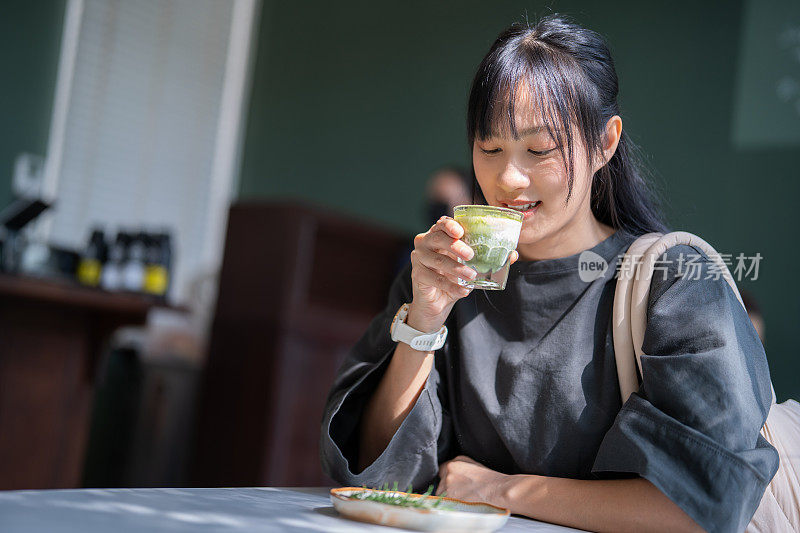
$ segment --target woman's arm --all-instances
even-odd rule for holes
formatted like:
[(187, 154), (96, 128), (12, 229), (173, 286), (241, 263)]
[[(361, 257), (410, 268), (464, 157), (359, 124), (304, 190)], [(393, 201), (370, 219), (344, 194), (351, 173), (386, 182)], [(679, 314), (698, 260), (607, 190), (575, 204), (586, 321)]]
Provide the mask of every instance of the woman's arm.
[(366, 405), (360, 428), (360, 443), (358, 461), (359, 472), (363, 470), (378, 458), (415, 404), (424, 387), (433, 364), (434, 352), (423, 352), (415, 350), (405, 343), (398, 343), (388, 367), (377, 388)]
[[(456, 283), (457, 278), (474, 279), (475, 273), (471, 268), (457, 262), (453, 256), (471, 259), (473, 251), (459, 239), (463, 234), (463, 228), (450, 217), (441, 217), (428, 232), (419, 234), (414, 239), (415, 248), (411, 255), (411, 281), (413, 297), (408, 309), (407, 323), (411, 328), (428, 333), (436, 332), (442, 327), (457, 300), (468, 295), (470, 290)], [(405, 343), (398, 343), (392, 354), (388, 368), (367, 403), (361, 422), (358, 464), (361, 472), (379, 457), (417, 401), (425, 385), (433, 365), (434, 351), (416, 351)]]
[(543, 521), (598, 532), (667, 532), (704, 531), (686, 513), (650, 482), (643, 478), (604, 480), (585, 480), (525, 474), (507, 475), (493, 470), (467, 456), (460, 455), (440, 466), (439, 475), (441, 479), (436, 494), (446, 492), (447, 496), (468, 501), (480, 501), (509, 509), (513, 513)]
[(627, 532), (659, 531), (670, 532), (703, 532), (701, 527), (651, 483), (643, 478), (608, 480), (583, 480), (520, 474), (506, 477), (499, 494), (500, 505), (510, 509), (512, 513), (524, 515), (539, 520), (592, 531)]

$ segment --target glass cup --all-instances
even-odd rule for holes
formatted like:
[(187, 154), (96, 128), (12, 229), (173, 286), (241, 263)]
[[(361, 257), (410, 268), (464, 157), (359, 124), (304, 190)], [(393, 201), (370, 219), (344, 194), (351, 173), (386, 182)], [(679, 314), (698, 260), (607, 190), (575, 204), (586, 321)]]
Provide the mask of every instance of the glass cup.
[(454, 208), (454, 218), (464, 229), (463, 241), (473, 249), (474, 257), (469, 261), (459, 260), (477, 272), (476, 280), (469, 281), (460, 279), (460, 284), (467, 287), (494, 290), (504, 290), (509, 272), (511, 252), (516, 249), (523, 220), (523, 214), (512, 209), (482, 205), (461, 205)]

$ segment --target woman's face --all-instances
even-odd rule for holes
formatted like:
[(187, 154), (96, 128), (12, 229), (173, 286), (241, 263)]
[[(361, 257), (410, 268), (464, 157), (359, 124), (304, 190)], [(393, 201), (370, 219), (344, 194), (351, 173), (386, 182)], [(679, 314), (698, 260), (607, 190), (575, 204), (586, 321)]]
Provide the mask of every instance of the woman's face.
[(550, 138), (542, 120), (524, 101), (515, 105), (515, 120), (520, 137), (517, 141), (509, 134), (484, 140), (476, 139), (473, 145), (473, 162), (477, 181), (489, 205), (514, 208), (525, 213), (519, 243), (521, 253), (524, 247), (542, 240), (550, 242), (538, 252), (558, 254), (556, 242), (565, 242), (565, 232), (586, 231), (586, 224), (599, 224), (590, 210), (591, 178), (600, 166), (592, 166), (587, 159), (585, 145), (577, 129), (573, 127), (574, 177), (573, 189), (569, 202), (565, 204), (568, 193), (568, 177), (563, 158), (554, 139)]
[(475, 168), (475, 175), (488, 204), (501, 207), (509, 207), (523, 212), (524, 218), (517, 249), (522, 259), (542, 259), (568, 256), (586, 249), (615, 232), (612, 228), (598, 221), (591, 209), (591, 193), (592, 177), (615, 153), (622, 131), (622, 120), (617, 114), (610, 118), (605, 126), (603, 154), (591, 162), (587, 156), (585, 143), (577, 128), (572, 126), (574, 177), (571, 196), (568, 203), (569, 179), (562, 155), (554, 139), (550, 138), (537, 107), (532, 104), (527, 90), (519, 90), (514, 107), (515, 124), (520, 137), (517, 141), (508, 133), (483, 140), (476, 139), (472, 146), (472, 162)]

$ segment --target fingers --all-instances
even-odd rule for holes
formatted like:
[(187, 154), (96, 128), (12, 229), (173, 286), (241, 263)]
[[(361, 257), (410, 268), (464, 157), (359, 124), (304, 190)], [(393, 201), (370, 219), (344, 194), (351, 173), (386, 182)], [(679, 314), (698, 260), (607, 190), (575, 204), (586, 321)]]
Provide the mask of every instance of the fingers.
[(464, 233), (463, 227), (456, 221), (452, 218), (443, 215), (432, 228), (437, 228), (445, 232), (451, 237), (455, 239), (460, 239)]
[(438, 472), (438, 476), (440, 480), (436, 490), (435, 495), (439, 495), (446, 491), (447, 487), (446, 488), (447, 468), (447, 462), (440, 464)]
[(415, 250), (419, 263), (436, 272), (446, 274), (453, 281), (458, 282), (458, 278), (466, 280), (474, 280), (477, 276), (476, 272), (470, 267), (460, 263), (448, 255), (432, 251), (428, 249), (423, 248), (419, 250)]
[(478, 275), (473, 269), (462, 264), (457, 260), (469, 261), (474, 256), (474, 252), (469, 245), (459, 239), (464, 235), (463, 227), (450, 217), (441, 217), (431, 228), (428, 232), (417, 235), (414, 240), (415, 249), (411, 252), (412, 267), (412, 278), (418, 283), (436, 288), (444, 292), (454, 299), (462, 298), (470, 294), (471, 290), (461, 285), (460, 280), (474, 280)]
[(426, 248), (432, 251), (440, 253), (449, 253), (466, 261), (472, 259), (474, 253), (470, 246), (464, 242), (459, 240), (463, 235), (463, 228), (454, 220), (443, 216), (428, 232), (417, 235), (414, 241), (415, 248)]
[(508, 264), (514, 264), (519, 258), (519, 254), (515, 249), (511, 254), (510, 263)]
[[(436, 272), (423, 264), (420, 264), (416, 249), (412, 254), (412, 264), (416, 262), (415, 268), (412, 269), (412, 279), (419, 283), (434, 287), (446, 293), (454, 299), (460, 299), (470, 294), (471, 289), (463, 286), (458, 283), (456, 278), (451, 275), (446, 273)], [(452, 259), (445, 256), (440, 256), (445, 258), (452, 261)]]

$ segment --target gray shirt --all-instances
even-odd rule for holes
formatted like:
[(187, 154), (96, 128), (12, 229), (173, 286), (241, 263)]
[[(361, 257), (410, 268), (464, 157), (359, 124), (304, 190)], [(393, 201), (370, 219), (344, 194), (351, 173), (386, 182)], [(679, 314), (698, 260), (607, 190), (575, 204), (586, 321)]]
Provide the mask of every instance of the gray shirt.
[[(709, 259), (696, 248), (680, 244), (667, 250), (651, 283), (642, 360), (644, 378), (639, 391), (621, 405), (610, 321), (618, 262), (636, 236), (619, 230), (590, 249), (611, 265), (603, 276), (588, 283), (580, 280), (577, 254), (563, 258), (519, 262), (512, 266), (505, 291), (475, 291), (457, 302), (446, 323), (449, 333), (446, 345), (435, 353), (435, 364), (418, 399), (382, 454), (363, 471), (358, 471), (358, 433), (363, 408), (386, 369), (395, 346), (388, 333), (391, 320), (402, 303), (412, 301), (410, 265), (397, 277), (390, 291), (388, 303), (345, 359), (329, 394), (321, 428), (320, 454), (324, 471), (342, 484), (375, 486), (394, 482), (420, 490), (437, 481), (438, 465), (462, 453), (497, 471), (583, 479), (603, 479), (640, 476), (650, 481), (708, 531), (743, 531), (778, 467), (778, 453), (760, 434), (771, 403), (770, 377), (764, 349), (744, 309), (722, 277), (714, 275)], [(690, 255), (701, 255), (699, 272), (684, 268)]]

